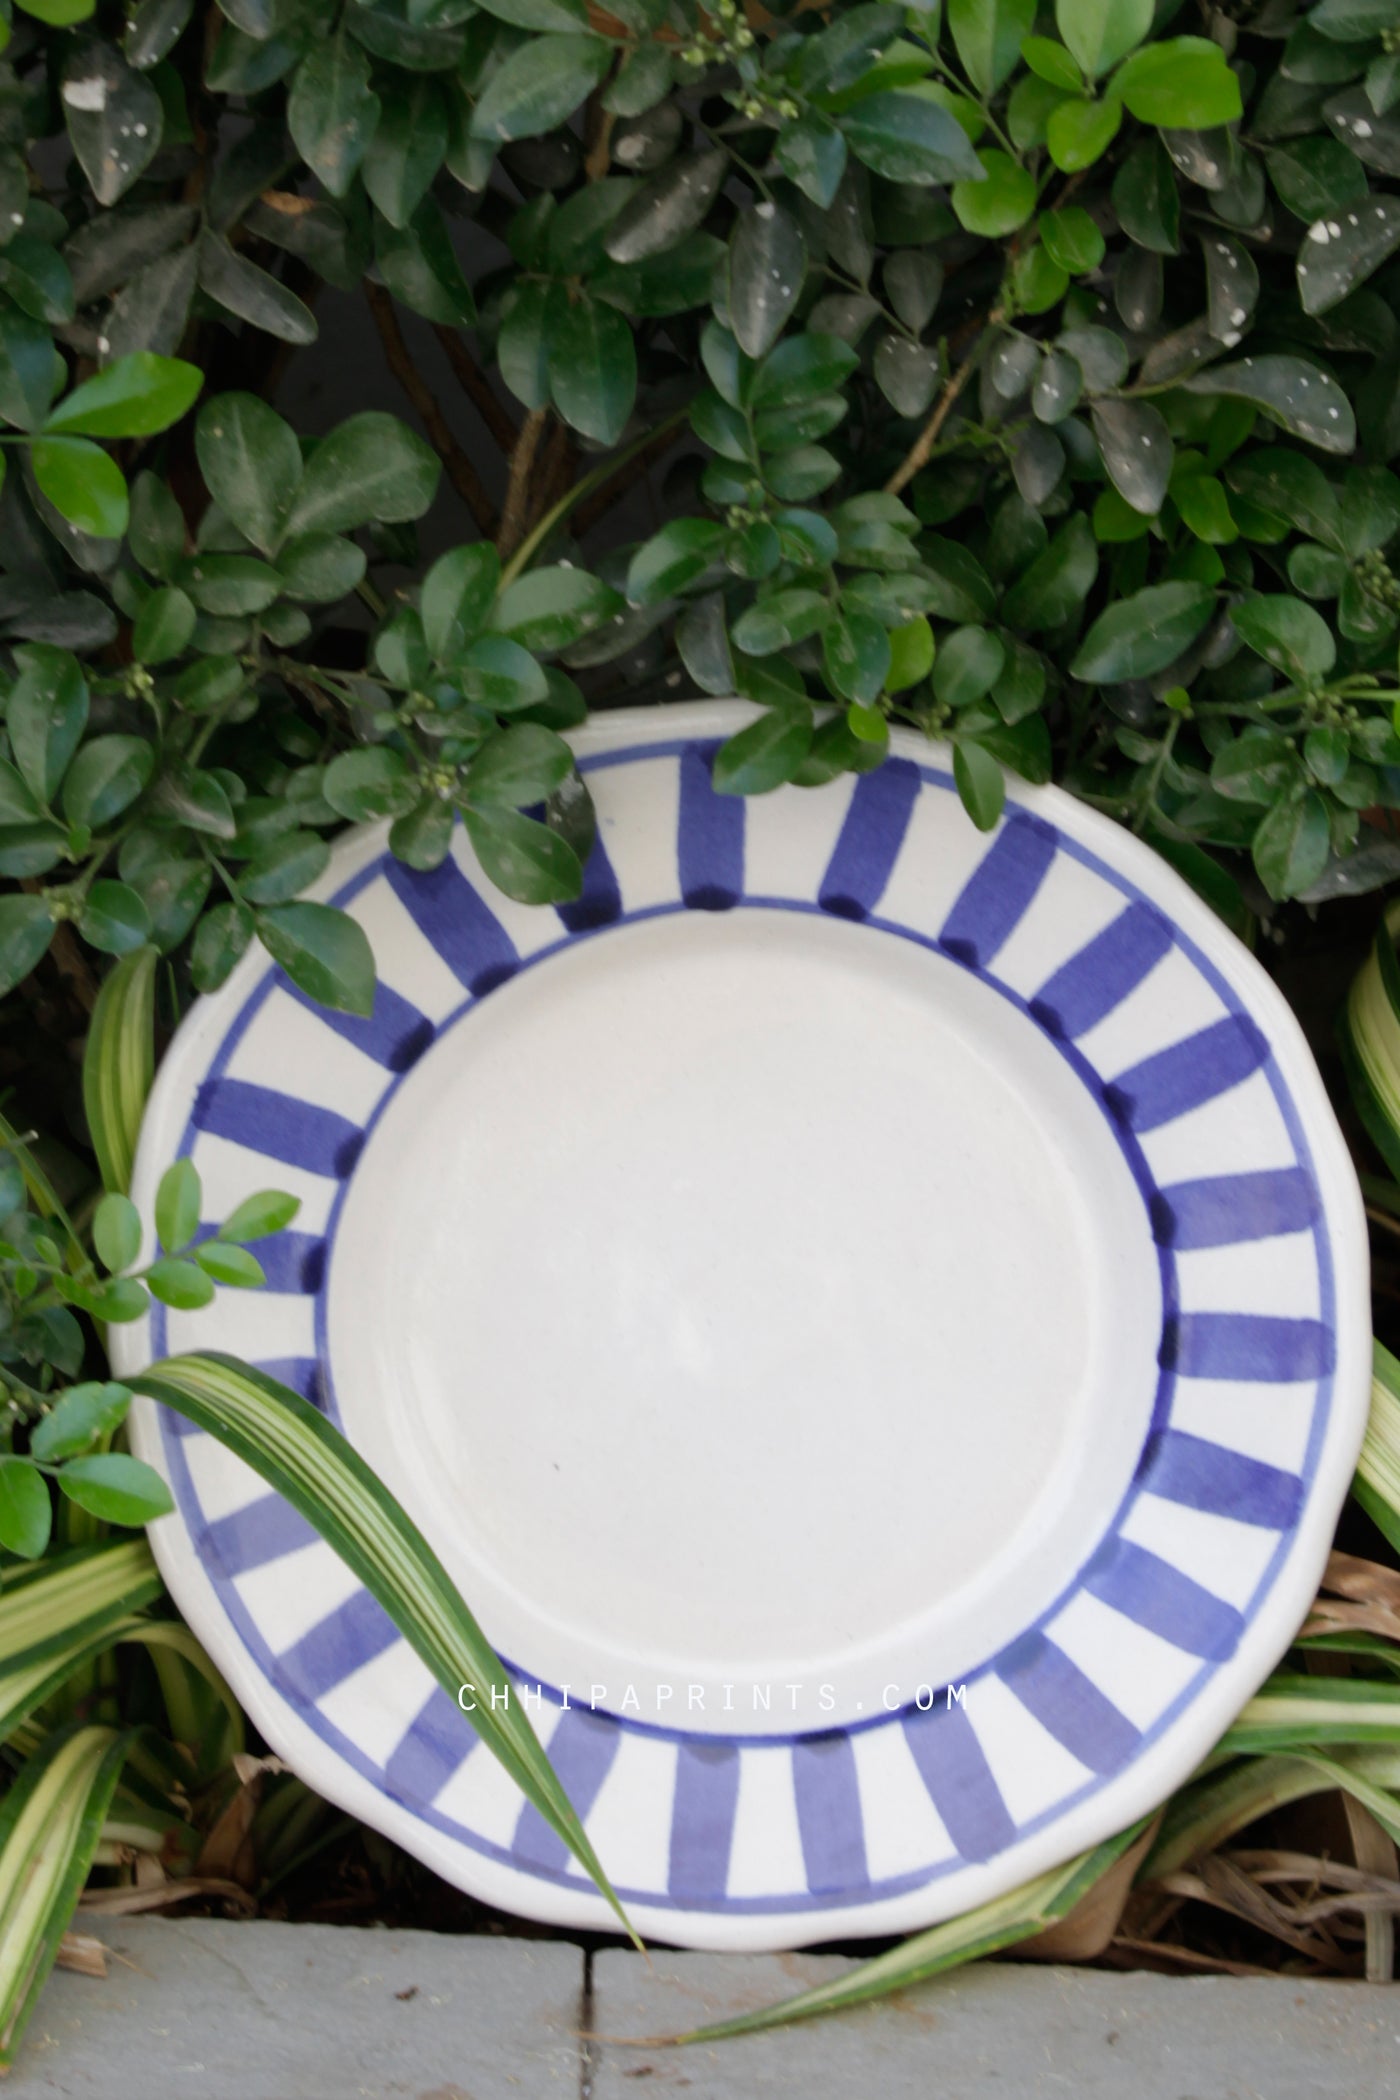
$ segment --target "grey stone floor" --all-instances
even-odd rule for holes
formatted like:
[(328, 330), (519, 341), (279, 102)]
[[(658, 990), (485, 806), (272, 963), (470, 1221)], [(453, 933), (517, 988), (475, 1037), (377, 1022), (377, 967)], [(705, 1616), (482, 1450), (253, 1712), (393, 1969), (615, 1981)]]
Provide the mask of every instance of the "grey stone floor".
[(650, 1971), (632, 1952), (604, 1952), (586, 1966), (580, 1951), (562, 1943), (215, 1921), (103, 1920), (90, 1926), (110, 1948), (106, 1981), (61, 1972), (51, 1980), (5, 2094), (96, 2100), (618, 2100), (674, 2092), (692, 2100), (837, 2100), (1269, 2100), (1393, 2100), (1400, 2092), (1400, 1992), (1346, 1984), (1163, 1977), (990, 1963), (869, 2008), (712, 2048), (640, 2046), (618, 2038), (663, 2035), (780, 1998), (844, 1965), (810, 1956), (723, 1957), (659, 1952)]

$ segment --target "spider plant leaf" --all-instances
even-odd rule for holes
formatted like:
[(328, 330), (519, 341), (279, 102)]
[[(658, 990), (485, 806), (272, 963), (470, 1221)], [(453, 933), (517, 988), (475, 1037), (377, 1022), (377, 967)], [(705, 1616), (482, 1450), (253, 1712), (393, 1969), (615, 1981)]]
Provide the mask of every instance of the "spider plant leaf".
[(154, 1071), (154, 992), (157, 951), (148, 945), (132, 952), (115, 965), (103, 982), (93, 1011), (83, 1063), (83, 1097), (91, 1137), (105, 1190), (124, 1194), (128, 1190), (142, 1114)]
[(89, 1872), (131, 1735), (89, 1724), (52, 1735), (26, 1763), (0, 1804), (0, 2068), (9, 2068)]
[(129, 1379), (130, 1386), (186, 1416), (240, 1457), (308, 1519), (365, 1585), (454, 1700), (465, 1683), (489, 1692), (470, 1716), (484, 1742), (591, 1877), (631, 1937), (637, 1939), (496, 1655), (427, 1542), (353, 1447), (301, 1396), (230, 1357), (211, 1353), (168, 1358)]
[(1395, 1549), (1400, 1552), (1400, 1362), (1377, 1341), (1373, 1345), (1373, 1373), (1371, 1411), (1352, 1489), (1355, 1497)]
[(1145, 1818), (1123, 1833), (1001, 1897), (909, 1939), (885, 1953), (857, 1965), (838, 1978), (767, 2007), (675, 2037), (680, 2043), (707, 2042), (767, 2029), (885, 1996), (996, 1952), (1037, 1934), (1064, 1918), (1145, 1830)]

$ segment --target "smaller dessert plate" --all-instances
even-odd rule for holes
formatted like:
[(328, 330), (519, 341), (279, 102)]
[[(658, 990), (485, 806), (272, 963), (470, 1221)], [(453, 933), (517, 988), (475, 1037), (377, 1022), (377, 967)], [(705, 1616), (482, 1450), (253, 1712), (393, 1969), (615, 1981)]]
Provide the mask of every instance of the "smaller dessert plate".
[[(191, 1013), (158, 1074), (134, 1188), (144, 1210), (168, 1161), (192, 1157), (216, 1217), (268, 1184), (301, 1197), (296, 1226), (261, 1248), (270, 1288), (113, 1333), (118, 1371), (168, 1351), (221, 1347), (255, 1362), (327, 1411), (419, 1522), (499, 1650), (611, 1879), (644, 1934), (698, 1946), (753, 1948), (915, 1928), (981, 1903), (1126, 1826), (1187, 1777), (1284, 1649), (1311, 1600), (1364, 1429), (1369, 1387), (1368, 1260), (1356, 1180), (1301, 1033), (1262, 969), (1142, 843), (1053, 790), (1016, 790), (992, 835), (972, 829), (939, 749), (902, 734), (876, 773), (744, 802), (713, 792), (713, 750), (750, 713), (741, 703), (605, 715), (576, 738), (601, 821), (581, 900), (556, 911), (515, 906), (485, 883), (464, 838), (430, 875), (397, 864), (378, 828), (344, 838), (321, 889), (366, 927), (382, 980), (368, 1021), (317, 1009), (258, 953)], [(133, 1414), (135, 1448), (169, 1477), (178, 1509), (152, 1531), (169, 1588), (273, 1747), (312, 1785), (487, 1901), (560, 1924), (607, 1926), (603, 1903), (473, 1734), (473, 1687), (444, 1691), (329, 1547), (218, 1442), (142, 1401)]]

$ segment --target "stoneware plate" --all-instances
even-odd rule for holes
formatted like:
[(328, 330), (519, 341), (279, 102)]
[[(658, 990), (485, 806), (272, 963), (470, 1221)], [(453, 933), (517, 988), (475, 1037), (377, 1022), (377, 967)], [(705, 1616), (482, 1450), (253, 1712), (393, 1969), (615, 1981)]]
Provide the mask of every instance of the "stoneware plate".
[[(576, 739), (601, 823), (581, 902), (556, 910), (514, 906), (484, 881), (465, 842), (431, 875), (398, 865), (377, 828), (344, 839), (321, 889), (365, 925), (382, 977), (370, 1021), (316, 1009), (258, 952), (189, 1016), (158, 1074), (133, 1192), (148, 1215), (160, 1168), (190, 1154), (215, 1218), (269, 1184), (302, 1198), (296, 1226), (261, 1248), (271, 1287), (112, 1334), (119, 1368), (187, 1347), (235, 1351), (308, 1396), (338, 1423), (416, 1517), (501, 1652), (614, 1884), (646, 1935), (702, 1947), (759, 1948), (917, 1927), (981, 1903), (1127, 1825), (1185, 1779), (1284, 1649), (1311, 1600), (1362, 1435), (1369, 1387), (1368, 1265), (1357, 1186), (1315, 1068), (1289, 1010), (1250, 956), (1146, 846), (1055, 791), (1016, 789), (991, 836), (967, 821), (942, 751), (909, 736), (874, 774), (742, 802), (713, 793), (712, 752), (750, 710), (717, 704), (605, 715)], [(271, 1744), (312, 1785), (484, 1900), (543, 1920), (606, 1926), (603, 1903), (335, 1553), (219, 1443), (143, 1401), (133, 1415), (136, 1449), (168, 1475), (179, 1509), (152, 1532), (168, 1586)]]

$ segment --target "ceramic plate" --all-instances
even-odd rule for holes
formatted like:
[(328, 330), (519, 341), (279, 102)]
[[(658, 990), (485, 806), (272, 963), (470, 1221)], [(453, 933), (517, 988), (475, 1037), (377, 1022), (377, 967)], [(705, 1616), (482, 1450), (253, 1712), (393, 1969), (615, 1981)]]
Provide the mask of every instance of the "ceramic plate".
[[(942, 752), (911, 737), (872, 775), (743, 802), (712, 792), (713, 749), (750, 711), (718, 703), (604, 716), (576, 740), (601, 822), (581, 901), (556, 911), (512, 905), (484, 881), (465, 842), (431, 875), (395, 863), (378, 828), (344, 839), (321, 889), (365, 925), (382, 975), (371, 1020), (320, 1011), (258, 953), (191, 1013), (159, 1071), (134, 1190), (147, 1213), (160, 1168), (190, 1154), (215, 1217), (269, 1184), (302, 1198), (296, 1227), (261, 1247), (271, 1287), (114, 1333), (119, 1367), (188, 1347), (236, 1351), (302, 1392), (338, 1423), (414, 1514), (502, 1653), (609, 1874), (646, 1934), (692, 1945), (754, 1948), (916, 1927), (976, 1905), (1123, 1827), (1185, 1779), (1285, 1647), (1310, 1602), (1362, 1435), (1369, 1387), (1368, 1265), (1357, 1184), (1300, 1030), (1255, 962), (1148, 848), (1057, 792), (1016, 789), (991, 836), (965, 819)], [(178, 1507), (152, 1534), (169, 1587), (270, 1742), (310, 1784), (489, 1902), (566, 1925), (607, 1924), (602, 1904), (375, 1603), (307, 1525), (215, 1441), (143, 1401), (133, 1416), (136, 1448), (168, 1475)]]

